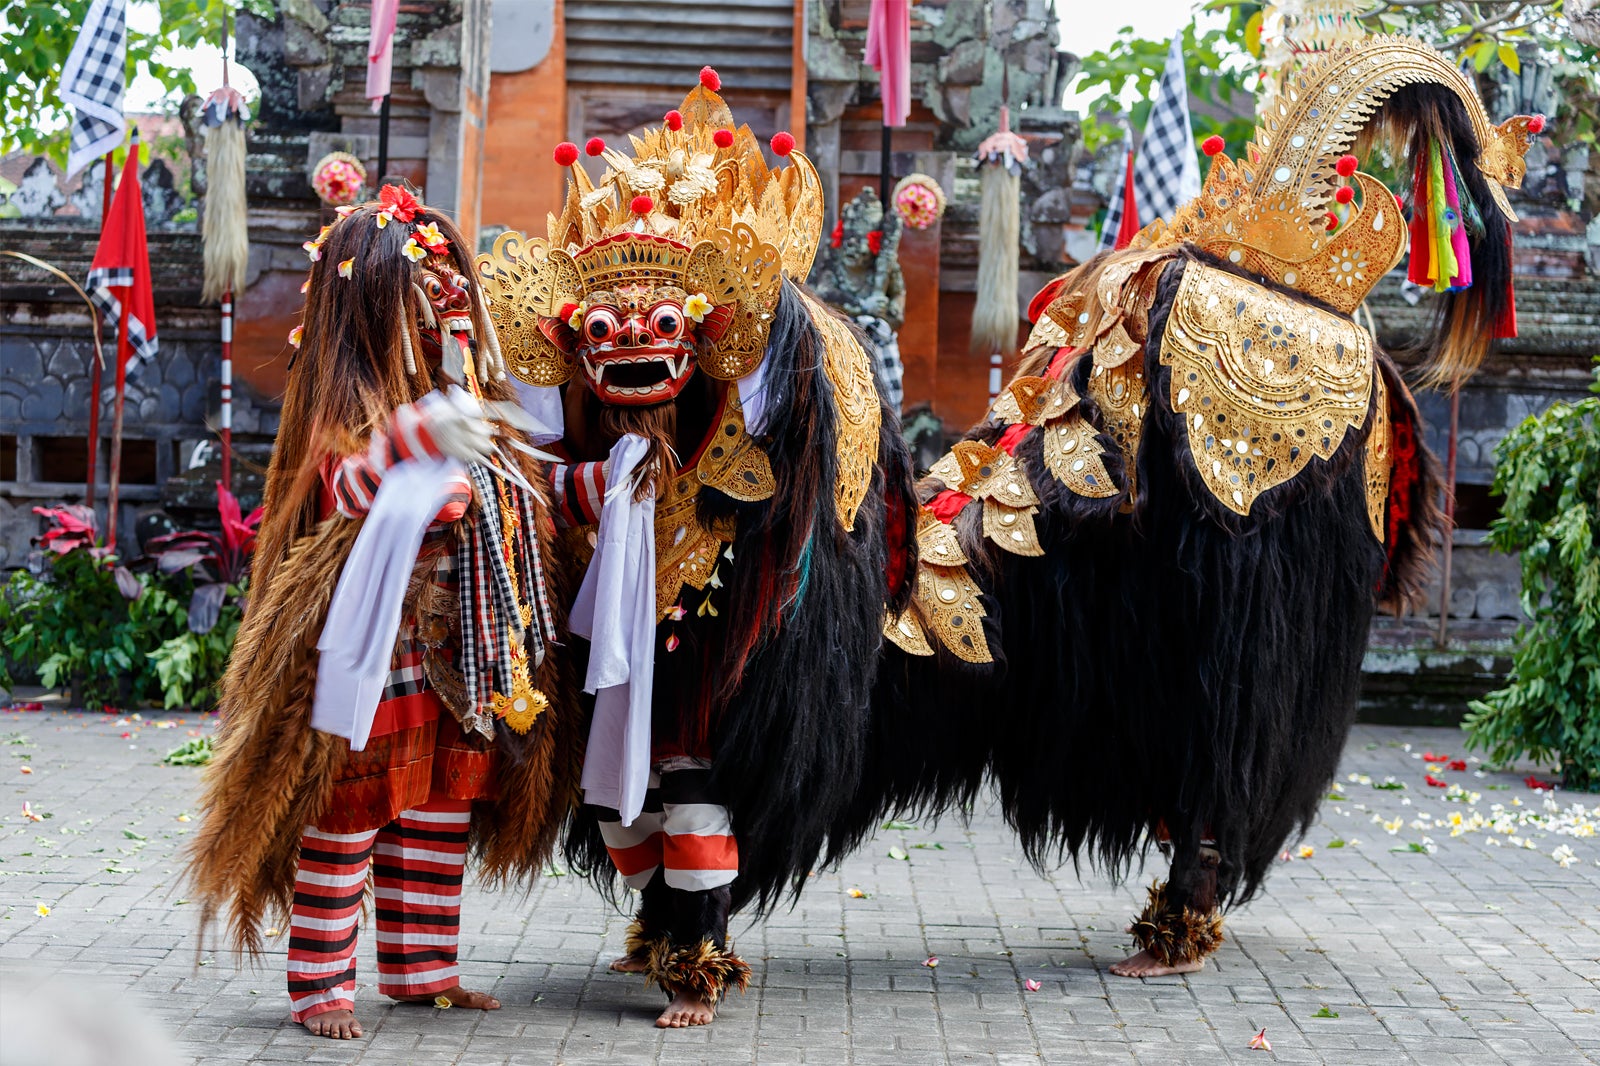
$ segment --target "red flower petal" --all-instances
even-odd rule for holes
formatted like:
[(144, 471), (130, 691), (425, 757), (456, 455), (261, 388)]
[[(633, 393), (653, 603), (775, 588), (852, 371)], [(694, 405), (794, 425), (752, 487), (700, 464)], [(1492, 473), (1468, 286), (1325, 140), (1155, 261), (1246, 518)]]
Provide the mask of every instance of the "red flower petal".
[(1442, 788), (1448, 787), (1448, 782), (1438, 778), (1431, 774), (1424, 775), (1426, 784), (1431, 787)]

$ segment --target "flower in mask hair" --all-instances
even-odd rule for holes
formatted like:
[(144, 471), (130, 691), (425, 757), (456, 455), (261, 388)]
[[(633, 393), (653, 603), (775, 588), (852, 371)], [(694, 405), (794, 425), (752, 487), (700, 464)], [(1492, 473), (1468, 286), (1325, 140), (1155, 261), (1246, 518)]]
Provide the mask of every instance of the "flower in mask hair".
[(288, 343), (295, 348), (300, 348), (303, 334), (303, 326), (297, 325), (290, 332), (288, 336)]
[(683, 307), (683, 312), (686, 317), (697, 323), (701, 323), (713, 307), (705, 293), (696, 293), (689, 296), (685, 301)]
[(419, 244), (415, 236), (409, 238), (402, 250), (404, 255), (412, 261), (419, 262), (427, 257), (428, 253), (426, 249)]
[(354, 258), (352, 257), (339, 263), (338, 270), (339, 276), (344, 279), (350, 279), (353, 275), (353, 270)]
[(430, 251), (437, 253), (445, 253), (448, 249), (449, 243), (433, 221), (417, 225), (415, 233), (415, 239)]
[(393, 185), (384, 185), (380, 191), (379, 200), (391, 218), (406, 222), (412, 222), (422, 205), (413, 194), (401, 187)]

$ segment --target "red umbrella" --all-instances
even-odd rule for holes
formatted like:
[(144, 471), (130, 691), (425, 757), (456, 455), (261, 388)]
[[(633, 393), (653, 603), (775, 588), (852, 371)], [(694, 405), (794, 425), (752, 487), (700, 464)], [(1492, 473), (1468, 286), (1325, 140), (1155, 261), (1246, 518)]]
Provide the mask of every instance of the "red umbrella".
[[(106, 547), (115, 547), (125, 387), (129, 363), (134, 359), (154, 359), (157, 343), (152, 281), (138, 168), (138, 136), (135, 132), (109, 214), (105, 219), (87, 283), (91, 299), (108, 319), (118, 321), (115, 398)], [(97, 445), (99, 396), (91, 397), (90, 442), (92, 451)]]

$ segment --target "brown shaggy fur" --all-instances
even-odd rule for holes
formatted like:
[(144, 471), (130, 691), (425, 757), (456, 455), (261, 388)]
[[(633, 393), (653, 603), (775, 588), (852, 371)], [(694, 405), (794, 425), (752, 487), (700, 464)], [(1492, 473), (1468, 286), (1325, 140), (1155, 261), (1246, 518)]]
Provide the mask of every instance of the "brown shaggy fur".
[(730, 950), (718, 948), (710, 939), (704, 939), (695, 944), (675, 947), (664, 937), (649, 944), (647, 984), (657, 983), (670, 998), (685, 993), (703, 999), (715, 1007), (731, 986), (742, 994), (746, 989), (752, 973), (748, 964)]
[[(226, 908), (229, 939), (236, 954), (259, 954), (263, 921), (284, 921), (290, 908), (303, 828), (318, 821), (349, 750), (346, 740), (310, 729), (317, 663), (316, 645), (340, 573), (362, 523), (337, 516), (317, 522), (322, 459), (359, 451), (396, 406), (417, 400), (435, 386), (430, 373), (407, 374), (401, 354), (401, 330), (415, 331), (410, 262), (400, 254), (409, 226), (376, 227), (377, 204), (367, 204), (334, 225), (311, 272), (301, 349), (292, 363), (281, 424), (264, 492), (265, 513), (253, 566), (250, 609), (240, 629), (222, 688), (217, 753), (207, 772), (201, 806), (207, 815), (189, 849), (191, 893), (201, 902), (201, 931)], [(496, 765), (497, 798), (474, 804), (470, 841), (482, 874), (492, 885), (529, 880), (541, 871), (550, 857), (560, 825), (576, 801), (584, 730), (572, 665), (560, 645), (547, 644), (547, 656), (534, 681), (552, 701), (525, 743), (499, 749)], [(537, 533), (553, 605), (566, 603), (552, 526), (545, 520)], [(465, 240), (445, 216), (424, 210), (416, 220), (434, 222), (448, 239), (458, 271), (470, 281), (476, 277)], [(405, 601), (410, 614), (434, 560), (420, 559)], [(514, 399), (510, 384), (492, 381), (483, 390), (492, 399)], [(345, 281), (335, 268), (345, 258), (358, 258), (364, 268)], [(523, 472), (535, 487), (546, 475), (529, 460)], [(556, 627), (564, 633), (564, 615), (557, 610)], [(549, 498), (541, 492), (543, 514), (549, 515)]]
[(1131, 930), (1136, 946), (1149, 952), (1162, 964), (1168, 966), (1200, 960), (1215, 952), (1223, 942), (1223, 915), (1215, 908), (1203, 912), (1187, 906), (1180, 910), (1168, 903), (1165, 883), (1158, 879), (1150, 885), (1147, 905), (1132, 924)]

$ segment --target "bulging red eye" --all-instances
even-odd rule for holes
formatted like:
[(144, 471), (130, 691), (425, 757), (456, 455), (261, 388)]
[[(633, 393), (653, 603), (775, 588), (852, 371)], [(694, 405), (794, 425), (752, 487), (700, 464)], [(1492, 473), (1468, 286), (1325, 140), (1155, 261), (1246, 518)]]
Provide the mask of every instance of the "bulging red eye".
[(583, 329), (586, 340), (593, 344), (603, 344), (613, 339), (621, 328), (621, 322), (617, 314), (608, 308), (595, 308), (588, 312), (585, 318)]
[(428, 275), (424, 277), (423, 285), (424, 293), (431, 300), (438, 300), (443, 294), (443, 284), (439, 278), (433, 275)]
[(650, 312), (649, 323), (652, 332), (658, 339), (667, 340), (677, 339), (683, 329), (683, 317), (680, 309), (676, 305), (666, 304), (658, 306)]

